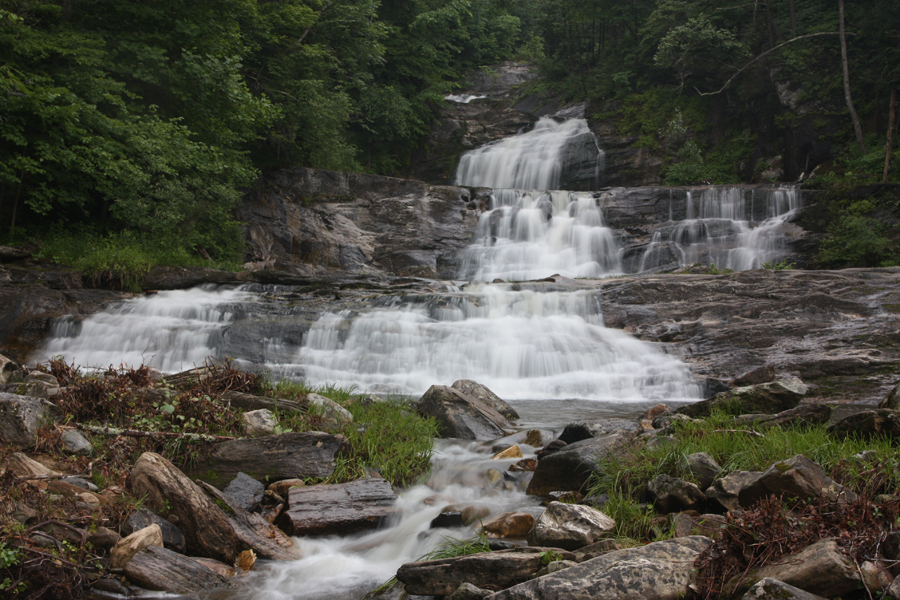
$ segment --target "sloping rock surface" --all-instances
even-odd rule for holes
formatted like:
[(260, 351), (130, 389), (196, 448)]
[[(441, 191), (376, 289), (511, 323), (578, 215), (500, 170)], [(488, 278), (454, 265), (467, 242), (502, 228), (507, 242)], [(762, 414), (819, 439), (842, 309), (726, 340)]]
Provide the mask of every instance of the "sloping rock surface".
[(438, 422), (441, 437), (477, 440), (491, 440), (507, 435), (503, 428), (509, 426), (507, 419), (491, 407), (479, 400), (452, 387), (434, 385), (417, 401), (416, 410), (424, 416), (435, 418)]

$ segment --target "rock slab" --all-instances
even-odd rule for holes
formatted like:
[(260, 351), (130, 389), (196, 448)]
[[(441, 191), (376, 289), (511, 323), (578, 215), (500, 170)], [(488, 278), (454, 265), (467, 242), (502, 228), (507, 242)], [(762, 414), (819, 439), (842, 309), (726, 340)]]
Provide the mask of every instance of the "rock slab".
[(278, 525), (290, 535), (321, 535), (344, 534), (377, 527), (384, 519), (395, 512), (394, 504), (396, 497), (389, 482), (383, 479), (369, 478), (342, 484), (323, 484), (312, 486), (290, 488), (287, 494), (288, 509), (284, 511), (277, 521)]
[(601, 538), (610, 534), (615, 528), (615, 521), (604, 513), (589, 506), (551, 502), (547, 508), (537, 520), (527, 538), (530, 544), (537, 546), (548, 546), (574, 550), (591, 544)]
[(429, 388), (416, 405), (417, 411), (424, 416), (435, 418), (438, 422), (441, 437), (477, 440), (493, 440), (507, 435), (503, 428), (509, 426), (508, 420), (495, 410), (476, 398), (451, 387), (434, 385)]
[(687, 595), (692, 581), (695, 560), (711, 543), (711, 539), (701, 536), (692, 536), (648, 544), (644, 546), (614, 551), (563, 570), (523, 583), (489, 596), (490, 600), (622, 600), (638, 598), (644, 600), (676, 600)]

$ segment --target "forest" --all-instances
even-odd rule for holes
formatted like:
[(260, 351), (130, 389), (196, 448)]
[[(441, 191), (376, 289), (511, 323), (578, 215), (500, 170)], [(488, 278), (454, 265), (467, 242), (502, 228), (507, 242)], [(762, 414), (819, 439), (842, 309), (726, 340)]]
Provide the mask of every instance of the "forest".
[[(123, 261), (130, 252), (155, 262), (239, 265), (242, 252), (241, 230), (232, 213), (242, 194), (263, 170), (299, 166), (403, 176), (428, 135), (447, 94), (459, 87), (466, 73), (509, 59), (534, 64), (542, 76), (522, 93), (554, 94), (568, 101), (588, 101), (589, 119), (606, 121), (634, 136), (634, 144), (666, 157), (662, 184), (762, 182), (771, 157), (780, 156), (784, 180), (796, 181), (817, 166), (818, 184), (823, 187), (900, 181), (893, 133), (900, 74), (900, 13), (894, 0), (247, 0), (155, 0), (0, 0), (0, 243), (41, 243), (44, 258), (100, 255), (103, 247)], [(863, 207), (850, 207), (847, 228), (881, 227)], [(887, 235), (867, 260), (875, 266), (898, 256)]]

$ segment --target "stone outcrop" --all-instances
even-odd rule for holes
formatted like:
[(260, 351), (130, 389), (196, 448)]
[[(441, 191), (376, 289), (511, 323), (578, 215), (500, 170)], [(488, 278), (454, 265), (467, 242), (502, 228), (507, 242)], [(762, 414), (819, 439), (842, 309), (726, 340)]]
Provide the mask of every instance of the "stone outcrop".
[(679, 408), (677, 413), (684, 414), (694, 418), (709, 416), (714, 410), (721, 410), (731, 414), (776, 414), (796, 407), (808, 390), (807, 386), (797, 378), (791, 378), (773, 382), (736, 388), (729, 391), (720, 393), (709, 399)]
[(335, 456), (344, 441), (343, 436), (316, 432), (302, 433), (287, 433), (259, 438), (228, 441), (215, 444), (195, 463), (189, 473), (221, 489), (242, 472), (260, 481), (313, 477), (324, 478), (333, 473)]
[(629, 600), (635, 598), (647, 600), (676, 600), (687, 595), (691, 584), (694, 568), (693, 564), (699, 554), (709, 546), (711, 539), (700, 536), (694, 536), (653, 543), (639, 547), (613, 551), (566, 569), (523, 583), (489, 596), (490, 600), (556, 600), (563, 598), (570, 600)]
[(537, 546), (546, 546), (563, 548), (569, 550), (575, 550), (594, 543), (599, 539), (608, 535), (615, 529), (615, 521), (604, 513), (588, 506), (555, 502), (551, 502), (547, 508), (537, 520), (527, 538), (530, 544)]
[(541, 555), (549, 550), (560, 554), (563, 559), (574, 559), (575, 555), (555, 548), (526, 547), (518, 549), (473, 554), (454, 558), (407, 563), (401, 566), (397, 573), (397, 579), (404, 584), (407, 593), (419, 595), (450, 595), (463, 583), (469, 583), (479, 587), (508, 587), (527, 580), (545, 565)]
[(425, 417), (434, 417), (438, 422), (440, 436), (446, 438), (455, 438), (477, 440), (489, 440), (502, 437), (506, 434), (504, 428), (509, 426), (508, 421), (498, 412), (474, 397), (466, 394), (453, 387), (434, 385), (416, 402), (416, 410)]
[(394, 504), (397, 499), (389, 482), (383, 479), (369, 478), (342, 484), (325, 484), (302, 487), (295, 487), (288, 490), (288, 507), (279, 518), (277, 522), (284, 531), (296, 536), (345, 534), (378, 527), (386, 518), (395, 512)]

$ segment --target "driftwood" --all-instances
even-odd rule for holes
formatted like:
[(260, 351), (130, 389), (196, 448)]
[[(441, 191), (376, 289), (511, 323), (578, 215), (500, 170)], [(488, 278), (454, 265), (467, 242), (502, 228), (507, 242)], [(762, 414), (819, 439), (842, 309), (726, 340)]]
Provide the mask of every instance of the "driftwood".
[(195, 442), (210, 442), (210, 443), (235, 440), (236, 438), (233, 437), (194, 433), (160, 432), (151, 432), (136, 430), (113, 428), (115, 427), (89, 425), (85, 424), (76, 424), (78, 428), (82, 429), (91, 433), (102, 435), (144, 438), (169, 438), (184, 439)]

